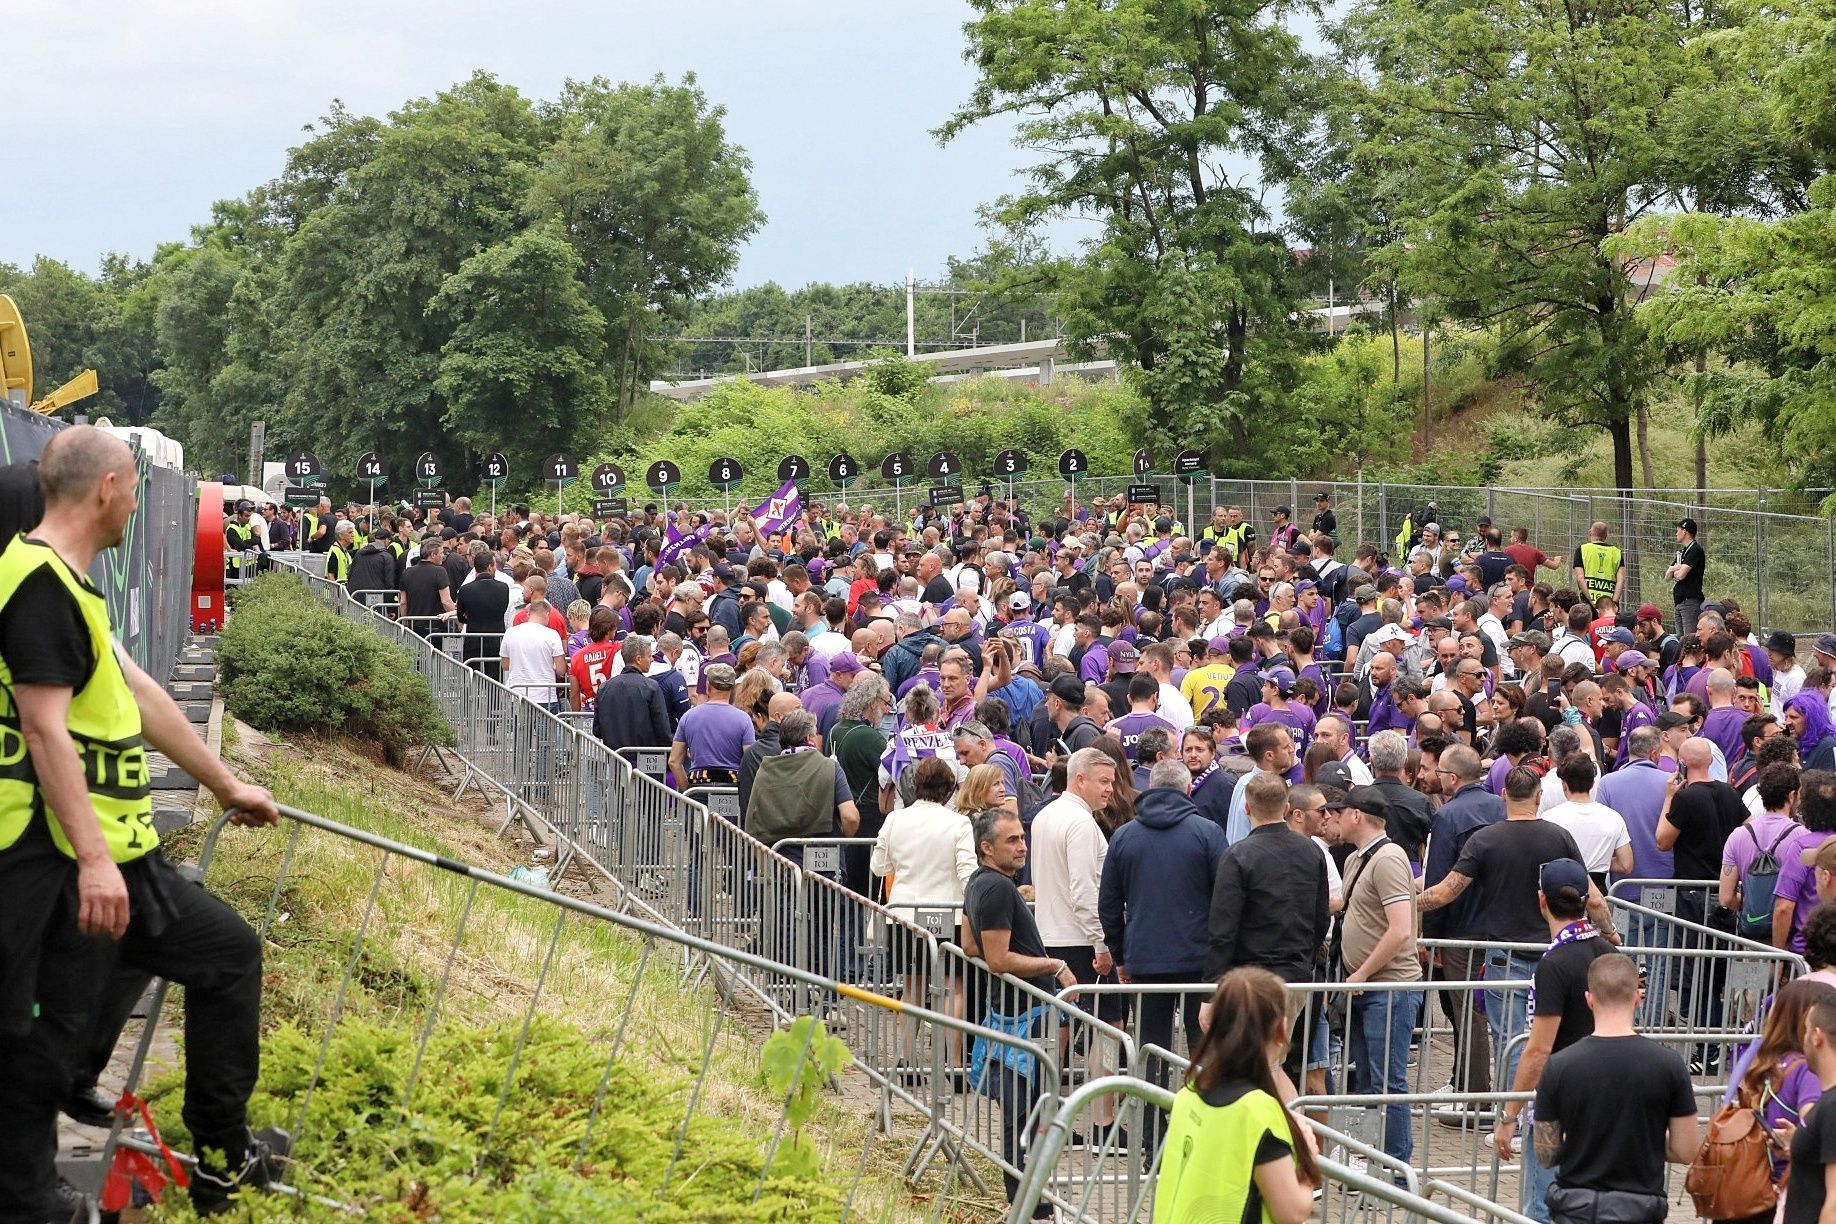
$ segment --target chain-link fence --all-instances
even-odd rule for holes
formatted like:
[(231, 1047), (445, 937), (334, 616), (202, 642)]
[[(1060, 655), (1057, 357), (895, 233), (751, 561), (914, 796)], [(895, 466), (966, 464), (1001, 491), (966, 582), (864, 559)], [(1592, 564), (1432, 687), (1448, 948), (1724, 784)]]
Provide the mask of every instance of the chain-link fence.
[[(1808, 639), (1836, 624), (1836, 520), (1818, 513), (1816, 497), (1781, 491), (1715, 491), (1698, 500), (1692, 490), (1664, 490), (1676, 496), (1622, 495), (1618, 490), (1421, 485), (1378, 481), (1228, 480), (1200, 476), (1188, 484), (1171, 476), (1092, 476), (1073, 485), (1059, 478), (987, 484), (1001, 496), (1013, 495), (1035, 517), (1058, 512), (1068, 491), (1081, 503), (1124, 495), (1132, 484), (1151, 484), (1188, 530), (1199, 530), (1216, 507), (1238, 506), (1265, 540), (1272, 511), (1284, 505), (1304, 531), (1313, 522), (1315, 493), (1327, 492), (1337, 519), (1342, 560), (1349, 557), (1348, 547), (1369, 542), (1391, 555), (1403, 521), (1434, 502), (1439, 522), (1469, 538), (1478, 517), (1487, 515), (1506, 537), (1517, 526), (1558, 566), (1539, 575), (1557, 587), (1572, 585), (1572, 557), (1595, 521), (1607, 524), (1609, 541), (1625, 550), (1628, 600), (1672, 609), (1671, 586), (1664, 571), (1677, 558), (1676, 523), (1684, 517), (1697, 519), (1707, 556), (1706, 593), (1710, 600), (1735, 599), (1761, 633), (1782, 629)], [(900, 515), (928, 498), (928, 486), (907, 481), (901, 488), (858, 485), (844, 496), (812, 494), (829, 505), (839, 501)], [(966, 487), (970, 496), (985, 486), (972, 480)]]

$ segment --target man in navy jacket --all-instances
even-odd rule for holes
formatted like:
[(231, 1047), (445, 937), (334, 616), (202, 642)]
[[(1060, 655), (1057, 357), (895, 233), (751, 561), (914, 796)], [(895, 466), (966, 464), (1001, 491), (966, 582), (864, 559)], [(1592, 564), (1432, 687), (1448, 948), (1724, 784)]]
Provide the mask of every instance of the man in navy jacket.
[[(1189, 983), (1202, 980), (1209, 940), (1208, 922), (1216, 869), (1227, 847), (1222, 826), (1204, 817), (1186, 793), (1192, 776), (1181, 760), (1166, 758), (1152, 765), (1148, 789), (1137, 796), (1134, 819), (1120, 827), (1108, 846), (1099, 893), (1098, 914), (1107, 944), (1123, 980), (1141, 983)], [(1188, 1041), (1197, 1041), (1202, 994), (1148, 993), (1142, 997), (1141, 1043), (1171, 1050), (1174, 1008), (1182, 1009)], [(1155, 1082), (1165, 1084), (1166, 1064), (1157, 1060), (1149, 1068)]]

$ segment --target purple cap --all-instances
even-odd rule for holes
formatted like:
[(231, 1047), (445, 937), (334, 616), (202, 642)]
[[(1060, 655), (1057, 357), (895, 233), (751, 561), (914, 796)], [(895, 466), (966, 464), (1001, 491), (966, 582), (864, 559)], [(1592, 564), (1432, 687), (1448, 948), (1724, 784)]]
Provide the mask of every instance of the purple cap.
[(1292, 692), (1295, 686), (1296, 679), (1292, 670), (1284, 666), (1278, 666), (1262, 673), (1260, 678), (1263, 682), (1273, 684), (1279, 693), (1286, 695)]
[(1229, 652), (1231, 637), (1224, 635), (1219, 635), (1209, 639), (1207, 643), (1207, 650), (1214, 654), (1224, 654)]
[(1458, 594), (1465, 594), (1470, 593), (1470, 588), (1464, 576), (1456, 574), (1446, 579), (1445, 588), (1449, 593)]
[(842, 651), (831, 656), (829, 660), (829, 669), (831, 674), (838, 673), (857, 673), (862, 671), (863, 667), (857, 655), (851, 651)]
[(1307, 579), (1301, 579), (1294, 584), (1294, 591), (1297, 596), (1301, 593), (1311, 590), (1317, 589), (1317, 585), (1314, 581)]
[(1117, 672), (1132, 671), (1138, 667), (1139, 655), (1135, 648), (1125, 641), (1119, 641), (1108, 646), (1107, 653)]
[(1613, 666), (1621, 673), (1627, 672), (1636, 667), (1649, 665), (1650, 659), (1643, 653), (1635, 649), (1628, 649), (1620, 654), (1614, 662)]

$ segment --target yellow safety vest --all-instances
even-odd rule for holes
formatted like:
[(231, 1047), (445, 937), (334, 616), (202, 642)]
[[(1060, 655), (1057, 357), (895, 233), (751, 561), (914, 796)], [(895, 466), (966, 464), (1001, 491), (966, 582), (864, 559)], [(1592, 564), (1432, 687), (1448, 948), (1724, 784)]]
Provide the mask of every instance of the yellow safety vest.
[(1201, 532), (1201, 539), (1211, 539), (1216, 543), (1220, 543), (1230, 548), (1233, 561), (1238, 561), (1242, 559), (1244, 541), (1250, 526), (1247, 521), (1232, 527), (1218, 528), (1214, 526), (1208, 526)]
[[(20, 535), (0, 555), (0, 612), (8, 605), (21, 584), (40, 568), (50, 568), (77, 601), (89, 637), (94, 669), (86, 682), (73, 693), (66, 724), (81, 760), (89, 797), (112, 859), (118, 863), (131, 862), (156, 847), (159, 839), (152, 822), (150, 780), (139, 711), (120, 663), (103, 596), (85, 578), (75, 573), (50, 547)], [(25, 742), (9, 668), (0, 659), (0, 851), (16, 843), (35, 818), (46, 819), (55, 845), (67, 856), (75, 857), (60, 824), (47, 810)]]
[(307, 550), (318, 529), (319, 519), (315, 512), (302, 512), (301, 518), (302, 528), (298, 545), (301, 550)]
[[(1253, 1168), (1265, 1134), (1291, 1144), (1292, 1135), (1285, 1110), (1273, 1095), (1253, 1088), (1225, 1107), (1210, 1106), (1190, 1085), (1177, 1092), (1162, 1149), (1162, 1163), (1156, 1187), (1152, 1224), (1187, 1224), (1244, 1219), (1253, 1187)], [(1258, 1218), (1266, 1223), (1271, 1217), (1265, 1205)]]
[(340, 546), (334, 543), (328, 550), (326, 575), (328, 579), (341, 583), (347, 581), (351, 559), (350, 554)]
[(251, 527), (232, 521), (225, 525), (225, 535), (228, 548), (226, 555), (226, 570), (236, 574), (242, 569), (244, 561), (242, 550), (249, 548), (254, 544), (254, 533)]
[(1591, 600), (1597, 600), (1602, 596), (1610, 596), (1616, 593), (1618, 571), (1623, 567), (1622, 550), (1615, 546), (1592, 541), (1582, 543), (1579, 548), (1584, 585)]

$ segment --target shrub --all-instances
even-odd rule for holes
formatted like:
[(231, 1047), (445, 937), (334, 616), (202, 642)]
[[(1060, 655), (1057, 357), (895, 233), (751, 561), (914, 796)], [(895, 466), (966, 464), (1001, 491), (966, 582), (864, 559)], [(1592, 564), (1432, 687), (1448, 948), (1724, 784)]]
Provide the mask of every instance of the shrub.
[(386, 762), (400, 766), (412, 746), (418, 743), (452, 744), (453, 731), (440, 713), (427, 682), (415, 671), (408, 653), (315, 603), (297, 578), (280, 574), (264, 575), (238, 593), (218, 647), (221, 686), (227, 708), (235, 716), (262, 731), (335, 733), (378, 745)]

